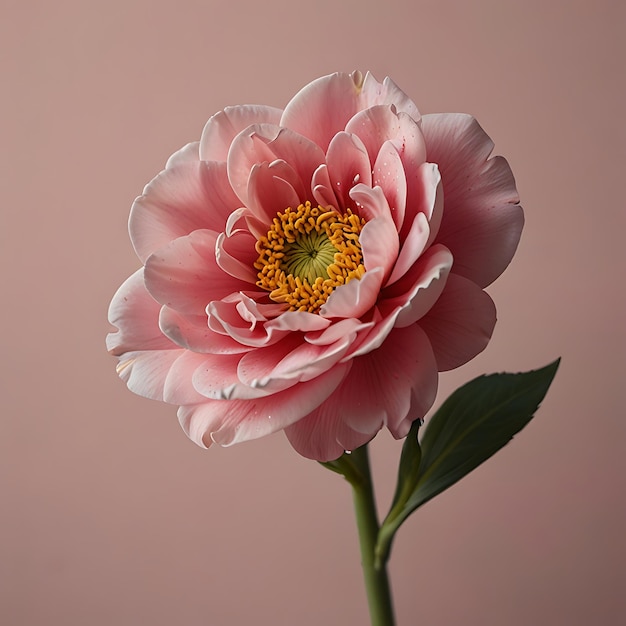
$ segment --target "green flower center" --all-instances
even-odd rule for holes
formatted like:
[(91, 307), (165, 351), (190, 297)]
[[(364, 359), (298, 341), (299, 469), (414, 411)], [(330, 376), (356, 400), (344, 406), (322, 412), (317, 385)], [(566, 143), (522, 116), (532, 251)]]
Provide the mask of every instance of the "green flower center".
[(359, 235), (365, 221), (349, 210), (343, 215), (334, 210), (321, 207), (312, 207), (309, 201), (295, 209), (287, 208), (284, 213), (277, 214), (267, 235), (257, 240), (256, 247), (259, 256), (254, 266), (258, 271), (258, 286), (268, 291), (272, 300), (286, 303), (291, 311), (305, 311), (317, 313), (335, 288), (348, 282), (354, 278), (361, 278), (365, 272), (359, 239)]

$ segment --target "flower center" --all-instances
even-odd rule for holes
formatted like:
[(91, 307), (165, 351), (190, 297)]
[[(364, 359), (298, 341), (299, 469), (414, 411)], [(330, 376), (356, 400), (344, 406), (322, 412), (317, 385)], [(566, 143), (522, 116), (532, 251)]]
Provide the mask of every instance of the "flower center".
[(295, 209), (287, 208), (284, 213), (277, 213), (266, 236), (259, 239), (256, 244), (256, 250), (259, 256), (254, 266), (258, 271), (258, 286), (270, 292), (270, 297), (273, 301), (289, 304), (289, 310), (317, 313), (335, 288), (348, 282), (354, 278), (361, 278), (365, 272), (359, 239), (359, 234), (366, 221), (349, 211), (342, 215), (334, 210), (314, 207), (308, 201)]

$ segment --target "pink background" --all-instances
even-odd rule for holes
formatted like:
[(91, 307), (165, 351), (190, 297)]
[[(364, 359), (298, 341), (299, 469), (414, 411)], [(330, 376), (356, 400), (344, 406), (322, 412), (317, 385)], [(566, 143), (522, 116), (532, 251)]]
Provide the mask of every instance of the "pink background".
[[(12, 626), (265, 625), (367, 624), (349, 487), (338, 477), (293, 452), (282, 434), (230, 449), (201, 450), (186, 439), (171, 407), (133, 396), (118, 379), (104, 345), (107, 305), (116, 288), (138, 265), (125, 230), (130, 203), (176, 148), (199, 137), (205, 119), (225, 105), (248, 102), (282, 105), (310, 79), (336, 70), (369, 69), (381, 80), (388, 73), (415, 99), (422, 112), (461, 111), (474, 113), (513, 167), (528, 219), (519, 252), (506, 274), (491, 288), (500, 320), (489, 348), (470, 365), (443, 376), (438, 403), (459, 385), (482, 372), (532, 369), (563, 355), (562, 368), (536, 420), (495, 458), (418, 512), (400, 531), (391, 564), (399, 624), (445, 625), (616, 624), (626, 617), (625, 421), (623, 411), (625, 346), (622, 250), (626, 228), (622, 185), (625, 174), (623, 1), (467, 1), (363, 0), (275, 1), (0, 1), (1, 127), (0, 138), (2, 328), (0, 470), (2, 497), (0, 544), (0, 622)], [(382, 434), (372, 446), (382, 508), (390, 498), (399, 444)]]

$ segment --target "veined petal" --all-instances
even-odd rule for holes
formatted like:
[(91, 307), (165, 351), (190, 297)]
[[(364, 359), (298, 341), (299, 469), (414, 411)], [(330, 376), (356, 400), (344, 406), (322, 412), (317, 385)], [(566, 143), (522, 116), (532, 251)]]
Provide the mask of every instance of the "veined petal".
[[(393, 315), (396, 316), (395, 327), (405, 327), (414, 323), (423, 317), (433, 306), (443, 291), (453, 262), (452, 256), (449, 250), (442, 245), (438, 244), (429, 249), (418, 261), (410, 272), (406, 274), (402, 282), (404, 288), (411, 283), (410, 288), (395, 297), (383, 299), (380, 306), (381, 311), (394, 311)], [(399, 283), (392, 285), (391, 290), (396, 289)]]
[(277, 160), (270, 163), (264, 162), (253, 166), (249, 174), (247, 194), (247, 206), (251, 213), (259, 218), (266, 226), (271, 223), (277, 212), (282, 212), (288, 207), (295, 208), (308, 198), (303, 183), (292, 167), (282, 160)]
[(220, 232), (232, 211), (239, 206), (239, 201), (230, 187), (225, 164), (213, 163), (209, 164), (198, 161), (186, 161), (175, 158), (168, 169), (163, 171), (145, 187), (143, 194), (136, 199), (131, 209), (129, 225), (130, 236), (137, 254), (143, 262), (155, 251), (167, 245), (173, 240), (199, 229), (208, 229)]
[(407, 183), (403, 165), (396, 147), (392, 141), (386, 141), (381, 147), (373, 167), (373, 184), (380, 187), (383, 191), (388, 203), (397, 232), (401, 230), (405, 217), (407, 194)]
[(117, 331), (108, 334), (106, 340), (107, 348), (112, 355), (119, 356), (129, 351), (148, 350), (169, 350), (179, 348), (171, 340), (164, 336), (159, 327), (159, 312), (161, 307), (148, 292), (144, 283), (144, 271), (141, 267), (125, 281), (116, 292), (109, 307), (108, 316), (109, 322), (116, 327)]
[(257, 273), (253, 266), (254, 263), (258, 257), (255, 247), (256, 239), (246, 230), (239, 230), (232, 233), (228, 237), (225, 233), (221, 233), (216, 240), (215, 255), (216, 262), (223, 271), (237, 279), (255, 285), (257, 278)]
[(300, 188), (309, 189), (314, 171), (325, 161), (325, 155), (319, 147), (303, 136), (289, 129), (269, 124), (262, 124), (249, 127), (238, 135), (233, 141), (228, 156), (228, 175), (232, 188), (245, 205), (249, 207), (249, 178), (253, 167), (264, 162), (271, 163), (277, 160), (285, 161), (295, 172), (301, 182)]
[(426, 160), (426, 148), (423, 136), (419, 126), (415, 120), (405, 113), (399, 112), (391, 105), (377, 105), (359, 112), (346, 124), (346, 131), (358, 135), (366, 147), (370, 158), (370, 162), (373, 166), (384, 143), (391, 140), (396, 148), (407, 173), (413, 171)]
[(293, 447), (305, 457), (323, 461), (336, 459), (346, 450), (351, 450), (368, 442), (385, 424), (395, 437), (406, 436), (411, 422), (424, 416), (435, 400), (438, 380), (433, 353), (425, 333), (416, 325), (403, 329), (395, 329), (376, 353), (374, 358), (358, 358), (350, 361), (351, 369), (341, 384), (329, 398), (309, 415), (284, 430)]
[(429, 161), (437, 163), (441, 173), (445, 195), (445, 207), (439, 232), (436, 241), (443, 243), (452, 251), (455, 261), (455, 272), (469, 279), (484, 288), (499, 276), (509, 263), (518, 245), (524, 220), (513, 176), (506, 160), (501, 157), (488, 158), (493, 148), (493, 143), (472, 116), (459, 114), (426, 115), (423, 119), (423, 131), (427, 146)]
[(371, 166), (365, 146), (358, 136), (340, 131), (331, 141), (326, 156), (327, 165), (330, 178), (331, 188), (338, 201), (334, 205), (343, 211), (347, 208), (354, 208), (349, 192), (358, 182), (371, 188), (372, 180)]
[(452, 272), (448, 277), (444, 291), (427, 314), (419, 320), (419, 324), (425, 331), (433, 348), (439, 371), (446, 371), (463, 365), (485, 349), (490, 339), (496, 322), (496, 308), (490, 296), (474, 283)]
[(179, 347), (198, 353), (225, 354), (237, 354), (249, 351), (252, 347), (244, 346), (227, 335), (218, 333), (209, 328), (207, 315), (185, 315), (164, 305), (160, 310), (159, 325), (162, 333)]
[(179, 407), (179, 419), (184, 430), (193, 441), (203, 447), (209, 447), (213, 442), (225, 446), (265, 436), (282, 429), (300, 419), (322, 403), (334, 390), (341, 381), (349, 366), (339, 366), (311, 381), (299, 384), (284, 391), (262, 398), (251, 400), (208, 400), (202, 404)]
[(204, 355), (191, 377), (194, 389), (205, 398), (216, 400), (250, 400), (267, 396), (273, 392), (264, 389), (259, 386), (253, 387), (248, 385), (238, 377), (238, 365), (243, 355)]
[(403, 91), (399, 88), (395, 82), (388, 77), (384, 78), (382, 83), (379, 83), (370, 72), (367, 72), (363, 82), (360, 98), (360, 104), (361, 108), (368, 108), (377, 105), (393, 105), (398, 112), (406, 113), (419, 125), (421, 116), (417, 107), (411, 98)]
[(359, 237), (363, 258), (363, 262), (367, 271), (380, 266), (383, 270), (383, 282), (387, 279), (398, 256), (399, 244), (398, 234), (386, 199), (381, 187), (368, 188), (363, 185), (358, 185), (351, 190), (350, 195), (357, 205), (359, 213), (368, 220), (364, 226)]
[(335, 73), (331, 75), (322, 77), (308, 84), (295, 95), (285, 108), (280, 122), (281, 126), (288, 127), (313, 141), (325, 151), (333, 137), (344, 128), (349, 119), (355, 115), (362, 107), (359, 100), (362, 84), (362, 76), (358, 74)]
[(325, 318), (360, 318), (375, 305), (382, 282), (384, 270), (380, 266), (368, 271), (359, 279), (353, 279), (346, 284), (338, 287), (331, 293), (326, 302), (321, 308), (319, 314)]
[(284, 327), (279, 324), (266, 324), (270, 318), (280, 315), (284, 310), (284, 305), (274, 304), (261, 305), (242, 291), (224, 298), (210, 302), (207, 309), (209, 327), (216, 332), (226, 334), (242, 345), (257, 348), (272, 345), (291, 332), (288, 327)]
[(199, 156), (202, 161), (226, 161), (229, 149), (234, 137), (250, 125), (268, 123), (277, 125), (282, 114), (281, 110), (273, 107), (256, 105), (244, 105), (227, 107), (210, 118), (204, 128), (199, 147)]
[(145, 273), (146, 287), (155, 300), (184, 314), (200, 315), (205, 311), (207, 304), (213, 300), (218, 300), (234, 292), (248, 288), (249, 284), (232, 277), (218, 266), (215, 256), (217, 233), (207, 230), (198, 230), (185, 237), (180, 237), (149, 257), (146, 262)]

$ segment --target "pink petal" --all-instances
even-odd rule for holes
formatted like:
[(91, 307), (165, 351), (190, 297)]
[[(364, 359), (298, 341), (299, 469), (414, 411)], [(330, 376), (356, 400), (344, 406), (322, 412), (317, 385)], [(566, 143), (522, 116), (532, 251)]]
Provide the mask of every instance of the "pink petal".
[(216, 262), (223, 271), (237, 279), (255, 285), (258, 277), (258, 273), (252, 264), (259, 258), (255, 248), (256, 240), (247, 230), (239, 230), (234, 232), (229, 237), (225, 233), (221, 233), (216, 240), (215, 255)]
[(501, 157), (488, 158), (493, 147), (491, 140), (472, 116), (457, 114), (438, 114), (423, 116), (423, 130), (426, 141), (429, 161), (436, 162), (441, 172), (445, 197), (443, 217), (437, 240), (447, 246), (452, 251), (455, 261), (455, 273), (462, 275), (484, 288), (499, 276), (509, 263), (517, 247), (524, 221), (513, 176), (507, 162)]
[(274, 390), (277, 383), (280, 389), (285, 387), (284, 382), (288, 380), (292, 384), (313, 379), (332, 368), (345, 354), (350, 344), (354, 340), (356, 333), (342, 335), (333, 343), (325, 345), (314, 345), (310, 343), (303, 343), (298, 336), (292, 336), (272, 346), (243, 356), (239, 364), (238, 374), (241, 380), (252, 387), (267, 388)]
[(131, 209), (129, 228), (133, 245), (140, 259), (145, 262), (149, 255), (176, 239), (199, 229), (210, 229), (219, 232), (223, 229), (229, 214), (239, 206), (239, 201), (231, 189), (224, 164), (194, 162), (188, 161), (184, 162), (174, 159), (172, 166), (162, 172), (146, 186), (142, 195), (136, 199)]
[(115, 294), (111, 302), (108, 313), (109, 322), (118, 328), (116, 332), (109, 333), (106, 339), (107, 348), (112, 355), (119, 356), (129, 351), (144, 350), (170, 350), (178, 348), (171, 340), (164, 336), (159, 327), (159, 314), (161, 306), (148, 292), (144, 283), (144, 271), (141, 267), (123, 283)]
[(204, 397), (215, 400), (249, 400), (267, 396), (271, 392), (259, 386), (253, 387), (241, 380), (238, 375), (238, 365), (243, 355), (203, 355), (203, 359), (198, 365), (195, 371), (191, 373), (193, 386)]
[(434, 240), (438, 230), (443, 208), (443, 193), (440, 176), (436, 164), (424, 163), (418, 170), (420, 196), (411, 208), (410, 215), (414, 216), (412, 221), (407, 218), (401, 235), (402, 247), (388, 283), (393, 283), (404, 275), (412, 266), (423, 252)]
[(280, 122), (282, 126), (289, 127), (312, 140), (325, 150), (334, 136), (345, 128), (349, 120), (359, 111), (377, 105), (394, 105), (397, 111), (409, 114), (413, 119), (419, 122), (419, 113), (414, 103), (387, 77), (381, 84), (368, 72), (365, 77), (358, 71), (351, 74), (337, 73), (317, 79), (306, 86), (292, 99), (286, 107)]
[(171, 368), (178, 357), (185, 352), (181, 349), (170, 349), (168, 350), (147, 350), (127, 352), (120, 357), (116, 370), (121, 379), (126, 383), (130, 391), (143, 397), (160, 401), (165, 401), (164, 391), (165, 383)]
[(219, 300), (227, 295), (246, 288), (250, 285), (234, 278), (222, 270), (216, 263), (215, 250), (217, 237), (216, 233), (206, 230), (198, 230), (185, 237), (180, 237), (148, 258), (145, 268), (145, 280), (147, 289), (157, 301), (184, 314), (200, 315), (205, 311), (207, 304), (213, 300)]
[(350, 428), (342, 419), (341, 408), (338, 404), (327, 401), (308, 415), (285, 429), (285, 433), (290, 443), (298, 453), (307, 458), (323, 462), (337, 459), (346, 451), (351, 451), (369, 442), (373, 437), (375, 433), (369, 434), (360, 433)]
[[(393, 310), (396, 318), (395, 327), (405, 327), (414, 323), (423, 317), (433, 306), (443, 291), (452, 266), (453, 260), (449, 250), (440, 244), (436, 244), (427, 250), (414, 266), (410, 272), (406, 274), (403, 281), (394, 284), (391, 289), (400, 289), (400, 283), (405, 290), (398, 296), (384, 300), (380, 307), (382, 312), (384, 304), (385, 311)], [(408, 284), (412, 284), (410, 288), (406, 289)]]
[(328, 397), (341, 381), (349, 366), (339, 365), (327, 373), (309, 382), (301, 383), (282, 392), (254, 400), (209, 400), (202, 404), (180, 407), (178, 415), (181, 424), (188, 436), (200, 446), (207, 447), (213, 442), (223, 446), (228, 446), (243, 441), (259, 438), (285, 428), (310, 412)]
[(345, 284), (338, 287), (333, 291), (326, 302), (321, 308), (319, 313), (322, 317), (330, 319), (335, 318), (360, 318), (375, 305), (383, 278), (383, 268), (377, 267), (367, 272), (359, 279), (354, 279)]
[(273, 303), (266, 305), (260, 305), (256, 300), (245, 293), (238, 292), (222, 299), (210, 302), (207, 308), (209, 327), (216, 332), (226, 334), (242, 345), (259, 348), (273, 344), (292, 331), (287, 327), (277, 324), (266, 324), (270, 319), (283, 313), (284, 305)]
[(278, 124), (282, 114), (281, 110), (273, 107), (253, 105), (227, 107), (210, 118), (204, 128), (201, 139), (199, 151), (200, 159), (204, 161), (226, 161), (230, 146), (235, 136), (250, 125), (263, 123)]
[(173, 362), (166, 377), (163, 392), (163, 400), (168, 403), (180, 405), (187, 404), (194, 404), (206, 400), (194, 387), (192, 383), (193, 374), (203, 361), (204, 355), (184, 350), (180, 356)]
[(363, 263), (367, 271), (379, 267), (383, 268), (383, 282), (387, 279), (398, 256), (399, 244), (398, 234), (386, 199), (381, 187), (368, 188), (363, 185), (357, 185), (351, 190), (350, 195), (357, 207), (358, 212), (368, 220), (364, 226), (359, 236), (363, 258)]
[(415, 217), (397, 258), (391, 275), (387, 284), (391, 284), (403, 277), (413, 266), (419, 258), (426, 247), (430, 232), (429, 225), (426, 216), (420, 212)]
[(170, 169), (180, 164), (190, 162), (195, 162), (199, 161), (199, 141), (189, 143), (171, 155), (166, 163), (165, 169)]
[[(318, 332), (309, 332), (305, 337), (306, 341), (314, 345), (328, 345), (336, 342), (345, 336), (354, 336), (359, 333), (366, 331), (371, 328), (374, 324), (373, 322), (363, 322), (358, 319), (352, 318), (341, 319), (330, 325), (325, 329)], [(320, 315), (316, 317), (323, 319)]]
[(315, 202), (320, 206), (325, 207), (332, 207), (337, 209), (337, 198), (334, 192), (326, 164), (321, 164), (315, 171), (313, 175), (311, 185)]
[(489, 295), (474, 283), (452, 272), (448, 278), (445, 289), (430, 311), (418, 322), (428, 336), (434, 351), (439, 371), (446, 371), (461, 366), (476, 356), (487, 346), (496, 322), (496, 311), (495, 306)]
[(393, 105), (398, 112), (402, 112), (407, 114), (419, 124), (421, 116), (416, 105), (389, 77), (385, 77), (382, 83), (378, 82), (371, 73), (367, 72), (362, 86), (362, 90), (360, 96), (360, 105), (362, 109), (367, 108), (377, 105)]
[[(403, 421), (408, 419), (409, 423), (424, 416), (435, 400), (438, 382), (437, 367), (431, 346), (425, 333), (416, 324), (406, 328), (393, 330), (377, 350), (355, 359), (349, 375), (336, 392), (327, 402), (332, 402), (334, 397), (340, 394), (344, 409), (344, 419), (350, 427), (360, 432), (373, 433), (385, 424), (396, 437)], [(409, 415), (412, 396), (420, 397), (419, 414)]]
[(325, 155), (319, 147), (304, 137), (288, 129), (268, 124), (262, 124), (249, 127), (234, 139), (228, 157), (228, 176), (234, 191), (245, 205), (249, 206), (250, 193), (249, 188), (250, 175), (254, 166), (265, 162), (271, 163), (277, 160), (285, 161), (295, 172), (300, 181), (294, 188), (310, 189), (313, 173), (325, 160)]
[(299, 91), (286, 106), (281, 119), (280, 125), (291, 129), (313, 141), (325, 151), (333, 137), (340, 131), (344, 130), (346, 124), (362, 107), (359, 101), (362, 83), (362, 76), (342, 73), (337, 73), (317, 79)]
[(391, 140), (399, 153), (406, 172), (409, 173), (413, 171), (426, 160), (426, 149), (423, 135), (417, 122), (407, 114), (395, 110), (391, 105), (378, 105), (362, 111), (355, 115), (347, 124), (346, 131), (358, 135), (365, 145), (369, 155), (371, 164), (374, 164), (383, 145), (386, 141)]
[(208, 327), (208, 319), (206, 314), (200, 315), (184, 315), (164, 305), (160, 311), (159, 325), (163, 334), (179, 346), (198, 353), (225, 354), (236, 354), (246, 352), (252, 349), (237, 342), (229, 336), (215, 332)]
[(353, 203), (349, 195), (350, 190), (359, 182), (371, 188), (372, 180), (371, 167), (366, 148), (358, 136), (340, 132), (331, 140), (326, 157), (327, 165), (332, 189), (339, 202), (332, 203), (342, 211), (348, 207), (353, 208)]
[(386, 141), (381, 147), (373, 167), (373, 184), (380, 187), (383, 191), (388, 203), (397, 232), (400, 232), (404, 220), (407, 196), (407, 184), (403, 165), (397, 150), (392, 141)]
[(366, 356), (351, 361), (351, 369), (341, 384), (327, 400), (311, 413), (285, 430), (290, 443), (303, 456), (322, 461), (332, 460), (339, 457), (345, 450), (352, 450), (368, 442), (383, 425), (387, 425), (395, 437), (406, 436), (411, 422), (423, 416), (433, 404), (436, 395), (438, 378), (435, 360), (427, 338), (421, 329), (415, 325), (405, 329), (397, 329), (389, 336), (380, 349)]
[(282, 160), (277, 160), (270, 163), (266, 162), (254, 165), (251, 170), (249, 176), (247, 194), (247, 205), (252, 214), (258, 217), (266, 226), (270, 224), (278, 212), (284, 212), (287, 207), (296, 208), (310, 197), (305, 191), (304, 185), (292, 167)]

